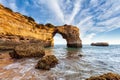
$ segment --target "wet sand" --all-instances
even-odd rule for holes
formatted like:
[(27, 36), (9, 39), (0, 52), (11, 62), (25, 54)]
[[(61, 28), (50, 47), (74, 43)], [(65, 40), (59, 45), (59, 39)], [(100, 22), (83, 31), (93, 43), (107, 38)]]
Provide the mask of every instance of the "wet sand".
[[(41, 73), (47, 72), (44, 70), (39, 70), (35, 69), (35, 65), (36, 65), (39, 59), (40, 58), (31, 58), (17, 59), (19, 60), (15, 59), (12, 59), (9, 55), (9, 51), (0, 51), (0, 80), (22, 80), (20, 79), (24, 80), (28, 79), (30, 80), (34, 80), (38, 79), (39, 80), (39, 77), (35, 77), (39, 75), (35, 75), (36, 73), (36, 72), (40, 74)], [(50, 55), (52, 54), (48, 49), (46, 52), (46, 55)]]
[(14, 62), (14, 60), (10, 57), (8, 52), (7, 51), (5, 52), (0, 52), (0, 67), (1, 67), (5, 66)]

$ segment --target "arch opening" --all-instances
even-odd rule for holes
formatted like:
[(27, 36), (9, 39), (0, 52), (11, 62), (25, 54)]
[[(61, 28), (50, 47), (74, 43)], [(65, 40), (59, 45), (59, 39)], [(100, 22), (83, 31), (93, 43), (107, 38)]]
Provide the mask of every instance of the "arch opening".
[(67, 43), (67, 42), (63, 37), (61, 34), (57, 33), (54, 35), (54, 45), (66, 45)]

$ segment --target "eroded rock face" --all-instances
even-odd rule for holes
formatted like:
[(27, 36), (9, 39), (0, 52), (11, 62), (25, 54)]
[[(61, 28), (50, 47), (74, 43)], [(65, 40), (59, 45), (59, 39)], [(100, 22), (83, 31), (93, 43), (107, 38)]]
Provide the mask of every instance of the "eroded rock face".
[[(58, 33), (62, 35), (65, 40), (66, 38), (67, 44), (67, 46), (70, 47), (82, 47), (81, 41), (79, 37), (79, 29), (77, 27), (69, 25), (59, 26), (55, 26), (49, 23), (45, 25), (41, 24), (37, 24), (33, 18), (31, 17), (26, 16), (21, 14), (17, 12), (13, 12), (12, 10), (8, 8), (3, 6), (0, 3), (0, 35), (4, 35), (6, 35), (4, 36), (6, 37), (1, 39), (6, 41), (10, 40), (12, 42), (16, 41), (15, 42), (19, 41), (24, 42), (24, 41), (26, 42), (32, 40), (30, 37), (31, 37), (37, 40), (43, 41), (43, 42), (46, 47), (50, 47), (54, 45), (54, 44), (53, 40), (54, 41), (53, 37), (54, 37), (56, 33)], [(31, 39), (28, 39), (28, 37), (30, 38)], [(6, 36), (7, 34), (7, 38)], [(1, 36), (3, 37), (5, 37), (3, 36)]]
[(65, 25), (63, 26), (58, 26), (56, 29), (56, 33), (55, 31), (54, 35), (57, 33), (61, 34), (64, 39), (66, 39), (67, 43), (67, 47), (74, 47), (75, 48), (82, 47), (82, 43), (80, 38), (79, 35), (80, 37), (79, 33), (79, 29), (77, 27), (70, 25)]
[(120, 75), (112, 73), (108, 73), (106, 74), (101, 75), (99, 76), (95, 76), (94, 78), (94, 76), (87, 79), (85, 80), (120, 80)]
[[(14, 12), (10, 9), (0, 4), (0, 35), (6, 35), (4, 36), (8, 35), (6, 36), (11, 35), (13, 35), (13, 38), (17, 38), (15, 39), (18, 40), (18, 38), (14, 36), (18, 35), (16, 36), (22, 36), (21, 39), (21, 40), (26, 41), (24, 40), (26, 36), (26, 38), (27, 40), (27, 37), (31, 37), (36, 39), (45, 41), (46, 44), (44, 45), (48, 46), (51, 45), (52, 47), (53, 43), (53, 39), (52, 34), (54, 31), (54, 27), (50, 27), (52, 26), (48, 24), (47, 25), (39, 24), (36, 23), (33, 18), (23, 15), (17, 12)], [(4, 40), (8, 40), (7, 38)], [(12, 38), (11, 36), (10, 38)]]
[(43, 57), (45, 55), (45, 51), (43, 47), (44, 46), (40, 46), (42, 45), (38, 43), (30, 43), (32, 44), (28, 43), (30, 44), (25, 43), (27, 44), (18, 45), (15, 47), (13, 51), (8, 54), (13, 58), (20, 59), (18, 58), (31, 57)]
[(35, 68), (37, 69), (41, 69), (48, 70), (51, 68), (55, 67), (56, 64), (58, 64), (58, 59), (53, 55), (48, 55), (44, 57), (39, 60)]
[(0, 50), (11, 50), (15, 48), (15, 46), (23, 44), (27, 44), (31, 43), (29, 44), (33, 43), (40, 44), (42, 46), (47, 47), (51, 46), (51, 45), (50, 41), (46, 41), (34, 38), (35, 37), (31, 37), (16, 35), (0, 35)]
[(105, 42), (100, 42), (96, 43), (91, 43), (91, 46), (109, 46), (109, 44)]

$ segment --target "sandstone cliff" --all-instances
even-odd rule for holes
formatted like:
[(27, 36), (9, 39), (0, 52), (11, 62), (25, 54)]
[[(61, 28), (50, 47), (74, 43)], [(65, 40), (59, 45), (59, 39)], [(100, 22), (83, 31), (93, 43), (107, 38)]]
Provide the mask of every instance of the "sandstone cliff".
[[(25, 37), (31, 37), (42, 40), (50, 42), (53, 41), (52, 34), (54, 32), (54, 28), (50, 27), (49, 29), (49, 27), (44, 25), (38, 24), (30, 17), (25, 16), (20, 14), (21, 13), (15, 12), (14, 12), (8, 8), (4, 7), (1, 5), (0, 6), (0, 35), (3, 35), (1, 36), (6, 35), (4, 36), (14, 35), (15, 37), (15, 34), (17, 39), (18, 36)], [(5, 37), (3, 38), (7, 38), (9, 37)]]
[(31, 42), (31, 41), (35, 42), (44, 41), (44, 43), (48, 46), (53, 46), (53, 40), (54, 42), (53, 38), (56, 33), (60, 33), (63, 37), (64, 38), (66, 39), (68, 47), (73, 47), (73, 46), (77, 47), (81, 47), (82, 45), (81, 46), (81, 41), (79, 37), (79, 29), (76, 27), (68, 25), (60, 26), (55, 26), (51, 24), (47, 24), (45, 25), (41, 24), (37, 24), (34, 20), (33, 18), (23, 15), (17, 12), (13, 12), (12, 10), (8, 8), (3, 6), (0, 3), (0, 42), (3, 41), (24, 42)]

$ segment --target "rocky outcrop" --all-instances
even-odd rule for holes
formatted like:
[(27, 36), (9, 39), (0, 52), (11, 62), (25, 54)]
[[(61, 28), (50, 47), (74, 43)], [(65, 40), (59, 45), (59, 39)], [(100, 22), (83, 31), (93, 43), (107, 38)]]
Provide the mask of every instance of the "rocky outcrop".
[(27, 37), (26, 35), (26, 37), (18, 35), (0, 35), (0, 50), (12, 50), (16, 47), (15, 46), (23, 44), (26, 44), (31, 43), (29, 44), (34, 43), (38, 44), (37, 43), (41, 45), (39, 46), (43, 46), (46, 47), (50, 46), (50, 43), (49, 42), (38, 39), (37, 39), (33, 37)]
[(120, 75), (111, 73), (106, 73), (108, 74), (99, 75), (101, 76), (95, 76), (94, 78), (94, 76), (87, 79), (85, 80), (120, 80)]
[(105, 42), (100, 42), (96, 43), (91, 43), (91, 46), (109, 46), (109, 44)]
[[(50, 27), (48, 26), (50, 25), (47, 25), (37, 24), (32, 17), (28, 17), (17, 12), (13, 12), (12, 10), (8, 8), (3, 6), (0, 3), (0, 35), (6, 35), (4, 36), (8, 35), (7, 36), (11, 35), (15, 36), (14, 39), (16, 36), (20, 36), (23, 37), (27, 39), (27, 37), (31, 37), (36, 39), (45, 41), (45, 42), (47, 46), (51, 45), (52, 47), (53, 43), (53, 39), (52, 34), (54, 32), (54, 28)], [(22, 37), (21, 39), (24, 41)]]
[(31, 57), (43, 57), (45, 55), (45, 51), (43, 47), (40, 45), (42, 44), (36, 43), (37, 44), (33, 43), (29, 44), (31, 43), (27, 44), (18, 45), (14, 48), (12, 52), (9, 52), (9, 55), (13, 58), (20, 59), (18, 58)]
[(79, 37), (80, 36), (79, 31), (80, 30), (76, 27), (71, 25), (65, 25), (63, 26), (58, 26), (56, 29), (56, 30), (53, 35), (55, 35), (57, 33), (61, 34), (64, 39), (66, 39), (67, 45), (67, 47), (75, 47), (73, 48), (77, 47), (75, 48), (80, 47), (82, 47), (82, 43)]
[(39, 60), (36, 66), (36, 69), (40, 69), (49, 70), (51, 68), (55, 67), (56, 64), (58, 64), (58, 59), (53, 55), (48, 55), (44, 57)]
[(21, 14), (17, 12), (13, 12), (12, 10), (8, 8), (3, 6), (0, 3), (0, 36), (3, 36), (1, 37), (0, 38), (0, 42), (1, 40), (5, 41), (9, 41), (8, 40), (12, 42), (12, 41), (19, 42), (28, 42), (33, 41), (34, 38), (34, 41), (38, 41), (39, 43), (39, 40), (44, 42), (41, 42), (47, 47), (49, 47), (54, 45), (54, 44), (53, 40), (54, 41), (53, 37), (54, 37), (56, 33), (58, 33), (62, 35), (65, 40), (66, 38), (67, 44), (67, 46), (70, 47), (82, 47), (81, 41), (79, 37), (79, 29), (77, 27), (70, 25), (59, 26), (55, 26), (49, 23), (45, 25), (41, 24), (37, 24), (33, 18), (32, 17), (24, 16), (26, 15), (21, 15)]

